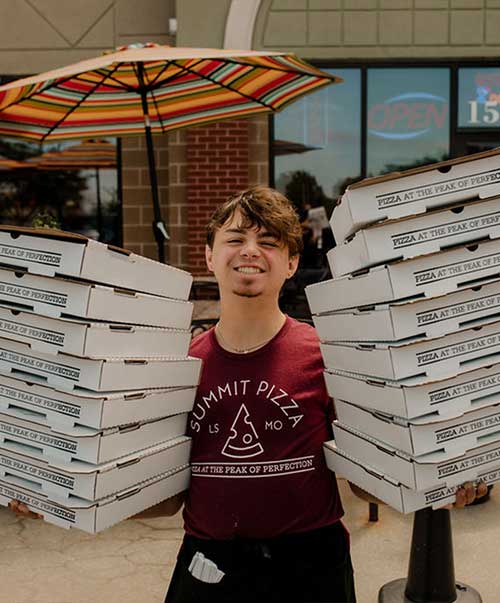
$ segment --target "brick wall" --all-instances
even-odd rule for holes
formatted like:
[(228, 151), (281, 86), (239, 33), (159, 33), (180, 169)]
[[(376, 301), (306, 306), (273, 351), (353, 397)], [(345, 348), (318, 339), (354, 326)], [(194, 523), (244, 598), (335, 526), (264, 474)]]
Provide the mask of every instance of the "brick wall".
[(189, 266), (194, 275), (207, 274), (204, 257), (205, 237), (205, 227), (215, 207), (237, 191), (246, 188), (249, 182), (249, 120), (239, 120), (237, 121), (227, 121), (187, 130), (187, 183)]
[(267, 186), (269, 183), (269, 117), (266, 115), (248, 119), (249, 129), (249, 186), (258, 185), (263, 185)]
[[(184, 132), (176, 132), (166, 135), (153, 136), (161, 212), (171, 238), (166, 247), (166, 255), (168, 263), (183, 268), (188, 268), (187, 245), (187, 213), (185, 193), (186, 181), (186, 137)], [(145, 139), (141, 137), (123, 137), (122, 142), (122, 179), (123, 245), (126, 249), (153, 259), (157, 259), (157, 245), (152, 232), (153, 210)], [(167, 173), (169, 153), (170, 155), (170, 171)]]
[[(205, 227), (214, 208), (232, 194), (251, 185), (268, 183), (268, 116), (263, 116), (246, 120), (223, 122), (207, 126), (176, 131), (154, 137), (155, 156), (157, 168), (161, 209), (171, 239), (166, 248), (168, 263), (200, 275), (206, 274), (204, 255)], [(157, 249), (151, 226), (153, 215), (145, 140), (141, 137), (122, 138), (123, 210), (123, 223), (124, 247), (136, 253), (157, 259)], [(170, 158), (169, 174), (166, 170)]]

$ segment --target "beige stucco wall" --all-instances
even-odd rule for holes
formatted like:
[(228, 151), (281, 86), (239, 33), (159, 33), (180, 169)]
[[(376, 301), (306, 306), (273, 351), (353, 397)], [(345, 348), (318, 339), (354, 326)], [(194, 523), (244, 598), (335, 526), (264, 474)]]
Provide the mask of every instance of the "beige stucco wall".
[(496, 56), (500, 50), (500, 0), (262, 0), (254, 28), (253, 47), (259, 49), (291, 50), (304, 58), (357, 59), (425, 58)]
[[(500, 55), (500, 0), (261, 0), (253, 27), (252, 48), (292, 51), (304, 58), (359, 59), (434, 58), (496, 56)], [(177, 13), (179, 24), (178, 45), (223, 47), (226, 23), (231, 5), (240, 0), (177, 0)]]
[(169, 20), (175, 13), (175, 0), (0, 0), (0, 74), (29, 74), (36, 73), (98, 55), (103, 51), (134, 42), (151, 41), (161, 43), (172, 43), (172, 38), (168, 34)]

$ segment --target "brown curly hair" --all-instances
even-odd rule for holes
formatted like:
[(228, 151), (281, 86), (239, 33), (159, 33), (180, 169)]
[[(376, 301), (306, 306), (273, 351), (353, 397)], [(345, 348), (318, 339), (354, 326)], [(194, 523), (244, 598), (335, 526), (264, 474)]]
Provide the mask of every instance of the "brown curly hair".
[(298, 256), (303, 250), (302, 231), (299, 218), (294, 207), (290, 201), (277, 190), (262, 186), (254, 186), (232, 196), (215, 210), (207, 226), (207, 245), (212, 249), (216, 232), (234, 216), (235, 212), (239, 210), (242, 216), (241, 228), (265, 228), (280, 242), (288, 248), (290, 257)]

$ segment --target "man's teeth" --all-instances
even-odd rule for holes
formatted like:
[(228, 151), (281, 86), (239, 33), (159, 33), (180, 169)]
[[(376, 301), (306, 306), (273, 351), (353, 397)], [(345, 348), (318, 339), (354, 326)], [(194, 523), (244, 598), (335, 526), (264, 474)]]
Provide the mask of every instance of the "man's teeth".
[(248, 267), (239, 267), (237, 270), (244, 273), (251, 274), (259, 273), (261, 272), (260, 269), (256, 268)]

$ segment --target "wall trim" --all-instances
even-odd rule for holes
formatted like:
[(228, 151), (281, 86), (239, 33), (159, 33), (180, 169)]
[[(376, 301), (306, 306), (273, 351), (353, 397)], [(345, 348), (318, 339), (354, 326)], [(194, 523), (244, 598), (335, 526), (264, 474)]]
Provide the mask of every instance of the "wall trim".
[(226, 24), (224, 39), (224, 48), (244, 50), (251, 50), (254, 30), (256, 18), (261, 4), (261, 0), (232, 0), (228, 13)]

